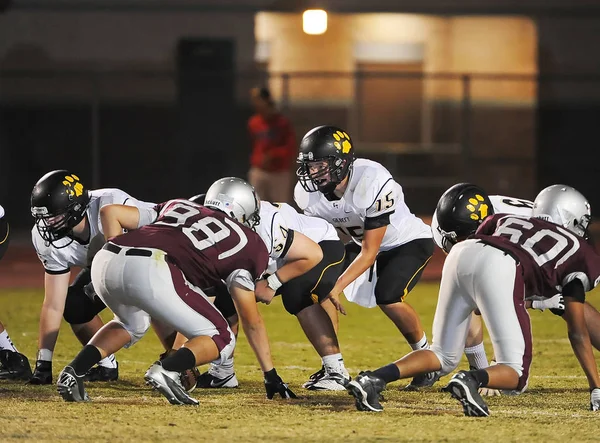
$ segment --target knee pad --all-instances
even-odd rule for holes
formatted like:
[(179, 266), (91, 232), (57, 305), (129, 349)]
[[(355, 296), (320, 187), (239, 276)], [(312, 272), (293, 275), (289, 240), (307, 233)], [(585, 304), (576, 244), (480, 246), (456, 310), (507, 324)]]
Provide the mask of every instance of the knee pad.
[(440, 362), (441, 368), (440, 372), (442, 376), (446, 375), (450, 373), (455, 370), (458, 366), (462, 357), (462, 351), (456, 355), (449, 354), (440, 352), (442, 350), (432, 347), (431, 351), (435, 353)]
[(121, 325), (129, 334), (131, 338), (129, 343), (124, 348), (128, 348), (132, 346), (143, 337), (148, 330), (150, 326), (150, 318), (148, 315), (144, 315), (137, 324), (131, 324), (116, 320), (112, 321)]
[(83, 286), (74, 284), (68, 288), (63, 317), (68, 324), (82, 324), (90, 321), (100, 312), (105, 308), (104, 303), (96, 296), (93, 302), (84, 291)]

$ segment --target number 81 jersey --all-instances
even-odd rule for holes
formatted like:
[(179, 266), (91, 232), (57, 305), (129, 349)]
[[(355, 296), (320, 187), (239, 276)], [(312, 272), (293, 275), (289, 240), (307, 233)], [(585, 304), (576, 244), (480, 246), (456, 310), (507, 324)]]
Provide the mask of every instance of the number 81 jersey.
[(296, 202), (306, 215), (319, 217), (329, 222), (341, 232), (352, 237), (355, 243), (361, 244), (365, 230), (388, 226), (380, 247), (380, 251), (386, 251), (420, 238), (432, 238), (431, 229), (420, 219), (411, 213), (404, 200), (402, 188), (393, 178), (387, 169), (377, 162), (365, 159), (358, 159), (354, 161), (345, 193), (339, 200), (330, 200), (320, 192), (308, 193), (297, 183), (295, 190), (295, 198)]

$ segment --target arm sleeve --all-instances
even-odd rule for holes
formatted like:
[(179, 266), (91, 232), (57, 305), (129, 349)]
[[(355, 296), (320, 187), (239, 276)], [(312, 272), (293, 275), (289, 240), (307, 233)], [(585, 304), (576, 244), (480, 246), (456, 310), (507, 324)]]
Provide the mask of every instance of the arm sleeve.
[(390, 177), (378, 190), (370, 206), (366, 208), (365, 226), (365, 230), (376, 229), (390, 224), (390, 217), (395, 211), (398, 199), (399, 198), (394, 180)]
[(585, 303), (585, 290), (584, 285), (581, 280), (576, 278), (571, 281), (563, 287), (562, 293), (563, 297), (569, 297), (581, 303)]

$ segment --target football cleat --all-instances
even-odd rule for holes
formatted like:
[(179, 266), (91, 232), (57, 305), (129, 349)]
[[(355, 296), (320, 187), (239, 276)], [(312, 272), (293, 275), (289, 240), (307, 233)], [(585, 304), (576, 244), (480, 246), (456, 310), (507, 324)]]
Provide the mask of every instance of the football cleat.
[(28, 358), (24, 355), (20, 353), (7, 350), (0, 350), (0, 379), (11, 380), (30, 380), (32, 373)]
[(181, 377), (178, 372), (170, 371), (164, 369), (159, 361), (157, 361), (149, 368), (144, 377), (147, 383), (162, 394), (171, 404), (178, 405), (199, 405), (199, 401), (189, 396), (181, 383)]
[(234, 372), (228, 375), (221, 377), (214, 374), (209, 370), (199, 376), (195, 387), (207, 389), (212, 388), (237, 388), (239, 385), (239, 383)]
[(103, 382), (107, 382), (119, 380), (118, 379), (119, 374), (118, 369), (118, 364), (116, 368), (109, 368), (102, 366), (96, 366), (92, 368), (83, 376), (85, 381), (94, 382), (98, 381)]
[(309, 390), (316, 391), (321, 391), (325, 390), (330, 391), (341, 391), (345, 390), (347, 385), (351, 379), (348, 373), (342, 374), (334, 372), (325, 372), (323, 376), (313, 381), (306, 382), (303, 387)]
[(490, 415), (487, 405), (478, 392), (479, 388), (479, 384), (469, 372), (465, 371), (460, 371), (453, 376), (447, 386), (441, 390), (449, 393), (462, 404), (465, 416), (480, 417), (485, 417)]
[(302, 385), (303, 388), (307, 388), (316, 381), (320, 379), (326, 375), (325, 367), (323, 365), (320, 369), (311, 375), (310, 374), (309, 380)]
[(355, 399), (355, 403), (358, 410), (363, 411), (382, 412), (383, 408), (380, 403), (380, 393), (385, 389), (386, 385), (384, 380), (376, 376), (370, 371), (362, 372), (353, 380), (348, 383), (346, 387), (350, 395), (352, 395)]
[(64, 400), (68, 402), (88, 402), (90, 399), (85, 390), (84, 381), (84, 376), (78, 376), (71, 366), (66, 366), (59, 375), (57, 385), (57, 390)]
[(52, 362), (50, 361), (37, 360), (36, 363), (35, 369), (31, 378), (28, 383), (34, 385), (46, 385), (52, 383)]
[(424, 374), (414, 377), (412, 380), (403, 390), (410, 391), (417, 391), (422, 388), (426, 388), (430, 387), (438, 381), (440, 377), (440, 372), (432, 372)]
[[(190, 393), (196, 389), (198, 380), (200, 376), (200, 373), (197, 367), (184, 371), (180, 375), (181, 384), (187, 392)], [(159, 361), (163, 360), (167, 357), (177, 352), (175, 349), (171, 349), (165, 352), (159, 356)]]

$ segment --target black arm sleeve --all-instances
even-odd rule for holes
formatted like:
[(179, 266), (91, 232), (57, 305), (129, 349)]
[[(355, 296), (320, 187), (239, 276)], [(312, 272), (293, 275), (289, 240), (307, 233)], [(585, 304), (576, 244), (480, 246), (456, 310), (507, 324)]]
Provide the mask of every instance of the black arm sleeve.
[(562, 293), (563, 297), (569, 297), (581, 303), (585, 303), (585, 290), (582, 282), (578, 279), (574, 279), (563, 287)]
[(374, 217), (365, 217), (364, 230), (371, 230), (386, 226), (390, 224), (390, 217), (395, 211), (391, 211)]
[(1, 218), (0, 221), (0, 259), (2, 258), (8, 248), (9, 242), (9, 233), (10, 229), (6, 218)]

